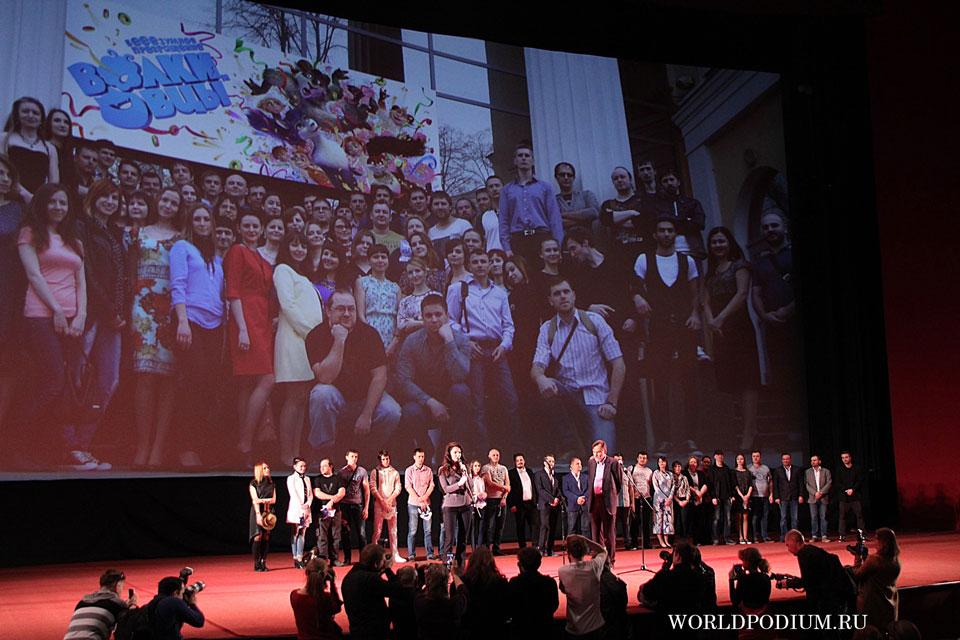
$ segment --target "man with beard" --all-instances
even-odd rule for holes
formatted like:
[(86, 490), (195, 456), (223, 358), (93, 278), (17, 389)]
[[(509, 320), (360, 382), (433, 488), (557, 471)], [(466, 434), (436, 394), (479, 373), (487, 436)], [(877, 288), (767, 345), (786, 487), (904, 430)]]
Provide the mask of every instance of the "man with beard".
[(680, 194), (681, 182), (677, 171), (671, 169), (666, 171), (660, 178), (661, 189), (659, 195), (660, 201), (666, 210), (666, 214), (675, 218), (678, 232), (677, 241), (677, 251), (693, 256), (696, 260), (703, 260), (706, 256), (702, 235), (705, 225), (705, 214), (701, 204), (697, 199)]
[[(697, 265), (692, 258), (678, 253), (675, 246), (676, 224), (672, 217), (664, 216), (657, 220), (655, 228), (656, 251), (639, 255), (633, 268), (637, 277), (633, 299), (637, 315), (649, 321), (649, 342), (642, 365), (646, 377), (654, 381), (653, 400), (653, 427), (666, 439), (658, 448), (658, 452), (670, 452), (682, 436), (691, 436), (697, 423), (695, 419), (696, 395), (694, 368), (696, 361), (696, 340), (701, 324)], [(679, 380), (681, 391), (680, 415), (671, 414), (670, 391), (674, 380)], [(695, 442), (688, 440), (685, 444), (688, 450), (697, 449)]]
[(767, 384), (783, 390), (801, 382), (797, 375), (801, 361), (801, 331), (794, 291), (795, 278), (791, 244), (784, 215), (778, 211), (769, 211), (761, 217), (761, 227), (766, 245), (753, 263), (752, 301), (763, 328), (769, 365), (767, 372)]
[(435, 224), (428, 229), (428, 236), (433, 243), (438, 255), (445, 255), (445, 248), (448, 239), (461, 237), (464, 233), (472, 228), (471, 224), (467, 221), (452, 215), (453, 209), (451, 197), (445, 192), (439, 191), (433, 193), (430, 206)]
[(600, 208), (599, 219), (601, 225), (609, 229), (613, 243), (623, 260), (629, 264), (634, 262), (639, 254), (653, 247), (652, 237), (656, 218), (643, 210), (641, 196), (636, 194), (630, 172), (625, 167), (616, 167), (611, 174), (611, 179), (618, 196), (603, 202)]

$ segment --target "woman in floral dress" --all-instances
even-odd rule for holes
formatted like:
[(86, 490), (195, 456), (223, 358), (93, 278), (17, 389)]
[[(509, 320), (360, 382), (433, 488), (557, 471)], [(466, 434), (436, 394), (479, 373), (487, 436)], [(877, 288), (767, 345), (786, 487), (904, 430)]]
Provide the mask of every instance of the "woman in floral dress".
[(400, 295), (400, 287), (386, 278), (386, 271), (389, 265), (389, 249), (383, 245), (373, 245), (369, 252), (369, 258), (371, 266), (371, 274), (358, 278), (356, 291), (359, 295), (357, 300), (358, 316), (378, 332), (383, 342), (388, 358), (392, 356), (399, 343), (397, 331), (397, 319)]
[(159, 195), (155, 206), (149, 212), (148, 223), (144, 228), (131, 230), (129, 256), (132, 263), (133, 280), (132, 285), (131, 329), (133, 341), (133, 368), (136, 375), (135, 403), (136, 407), (137, 445), (133, 466), (160, 467), (173, 408), (176, 334), (172, 311), (170, 269), (170, 249), (180, 237), (182, 223), (180, 193), (174, 189), (164, 189)]
[(674, 534), (673, 513), (673, 498), (675, 489), (674, 476), (667, 468), (668, 460), (661, 455), (658, 459), (658, 469), (654, 471), (651, 478), (653, 491), (654, 513), (653, 532), (657, 534), (659, 543), (662, 548), (670, 548), (669, 536)]

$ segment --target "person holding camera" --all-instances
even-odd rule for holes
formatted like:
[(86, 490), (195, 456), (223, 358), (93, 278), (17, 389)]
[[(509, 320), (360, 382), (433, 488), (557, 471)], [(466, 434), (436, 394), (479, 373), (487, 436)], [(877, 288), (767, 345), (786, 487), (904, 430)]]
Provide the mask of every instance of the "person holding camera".
[(396, 574), (392, 571), (393, 556), (389, 554), (377, 543), (369, 543), (361, 549), (359, 562), (351, 568), (342, 581), (342, 590), (344, 606), (349, 620), (350, 638), (358, 640), (382, 640), (388, 637), (390, 624), (387, 604), (385, 598), (391, 598), (401, 593), (402, 588)]
[(853, 575), (858, 587), (856, 603), (856, 613), (867, 615), (867, 623), (885, 630), (890, 623), (898, 620), (898, 592), (896, 584), (901, 568), (899, 560), (900, 550), (895, 532), (887, 527), (876, 530), (877, 551), (874, 555), (866, 557), (864, 553), (856, 553)]
[(778, 580), (776, 588), (801, 588), (805, 590), (807, 603), (811, 613), (821, 615), (835, 615), (848, 613), (853, 595), (853, 584), (850, 577), (842, 566), (838, 557), (817, 546), (806, 544), (802, 533), (792, 528), (785, 536), (786, 549), (797, 558), (800, 571), (800, 578), (790, 577)]
[(204, 615), (195, 602), (199, 588), (186, 587), (183, 578), (169, 576), (160, 580), (157, 590), (158, 594), (149, 605), (155, 607), (154, 631), (156, 640), (182, 640), (181, 630), (184, 623), (197, 628), (203, 628), (205, 621)]
[[(742, 615), (763, 615), (767, 613), (771, 591), (771, 580), (769, 564), (756, 547), (747, 547), (739, 551), (738, 556), (741, 562), (732, 567), (729, 574), (729, 590), (733, 604)], [(752, 630), (744, 629), (739, 631), (738, 640), (760, 640), (775, 637), (771, 634), (764, 634), (762, 630)]]
[(342, 602), (336, 586), (336, 574), (326, 559), (313, 558), (305, 566), (306, 580), (304, 586), (290, 592), (290, 601), (297, 628), (297, 640), (327, 640), (342, 637), (343, 632), (333, 618), (342, 610)]
[(461, 579), (455, 571), (450, 571), (445, 564), (434, 563), (427, 566), (425, 573), (425, 589), (416, 596), (414, 603), (414, 609), (418, 631), (418, 639), (423, 640), (446, 640), (461, 629), (461, 619), (467, 608), (468, 594)]
[[(675, 614), (695, 614), (704, 613), (713, 607), (709, 599), (708, 574), (698, 566), (694, 547), (686, 542), (678, 542), (673, 547), (672, 553), (665, 551), (660, 553), (664, 561), (661, 570), (656, 573), (653, 578), (642, 586), (637, 594), (640, 603), (653, 609), (656, 613), (656, 629), (661, 633), (670, 637), (684, 637), (683, 633), (672, 629), (669, 623), (669, 616)], [(696, 632), (689, 632), (689, 637), (694, 637)]]
[(66, 640), (108, 640), (118, 622), (132, 608), (137, 607), (137, 597), (131, 588), (128, 599), (124, 600), (122, 596), (125, 585), (125, 576), (124, 572), (108, 568), (100, 577), (98, 591), (86, 595), (77, 603), (64, 638)]
[[(559, 588), (566, 596), (567, 613), (566, 634), (571, 637), (581, 638), (585, 640), (605, 637), (605, 622), (601, 610), (601, 578), (608, 559), (608, 549), (602, 544), (576, 534), (571, 534), (566, 537), (566, 548), (572, 562), (558, 568)], [(592, 554), (592, 559), (587, 562), (584, 558), (588, 552)]]

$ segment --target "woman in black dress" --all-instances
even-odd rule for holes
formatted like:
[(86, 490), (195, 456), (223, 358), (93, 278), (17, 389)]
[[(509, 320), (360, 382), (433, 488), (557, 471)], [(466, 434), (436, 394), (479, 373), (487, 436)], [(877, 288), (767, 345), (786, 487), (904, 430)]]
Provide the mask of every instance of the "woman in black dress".
[(268, 529), (264, 527), (264, 517), (268, 512), (275, 517), (272, 510), (276, 502), (276, 490), (267, 463), (259, 462), (254, 467), (254, 476), (249, 485), (249, 492), (252, 503), (249, 522), (249, 534), (254, 562), (254, 570), (261, 572), (268, 571), (265, 560), (268, 553), (270, 533), (273, 528)]
[(21, 192), (27, 201), (42, 184), (59, 182), (58, 154), (54, 146), (42, 138), (41, 128), (46, 118), (45, 109), (37, 99), (30, 97), (23, 97), (14, 102), (11, 112), (4, 127), (4, 133), (0, 140), (0, 153), (6, 153), (18, 170)]
[(747, 308), (747, 298), (750, 286), (751, 268), (738, 244), (729, 230), (724, 227), (716, 227), (708, 233), (708, 263), (703, 296), (703, 305), (705, 317), (705, 329), (713, 334), (714, 346), (713, 359), (718, 390), (726, 393), (740, 394), (743, 419), (743, 430), (739, 449), (748, 451), (752, 448), (755, 435), (759, 384), (759, 361), (754, 330)]
[[(43, 125), (41, 132), (42, 137), (56, 149), (58, 161), (59, 182), (76, 188), (76, 179), (69, 139), (72, 131), (72, 120), (69, 114), (62, 109), (54, 108), (49, 111)], [(85, 192), (76, 195), (86, 196)]]
[(748, 544), (749, 521), (751, 499), (754, 493), (753, 484), (753, 477), (751, 473), (746, 467), (744, 454), (737, 454), (735, 471), (736, 483), (735, 488), (736, 494), (733, 507), (733, 512), (736, 516), (739, 538), (739, 544)]

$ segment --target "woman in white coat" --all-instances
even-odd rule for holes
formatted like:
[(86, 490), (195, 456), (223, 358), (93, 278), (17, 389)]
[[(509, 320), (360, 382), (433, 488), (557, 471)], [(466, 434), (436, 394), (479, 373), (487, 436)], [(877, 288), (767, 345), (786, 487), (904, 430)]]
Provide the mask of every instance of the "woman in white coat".
[(309, 249), (305, 235), (301, 232), (290, 232), (284, 238), (280, 247), (273, 279), (280, 309), (275, 345), (274, 366), (276, 381), (284, 389), (285, 395), (280, 415), (280, 447), (281, 459), (290, 460), (299, 455), (308, 395), (314, 376), (308, 360), (305, 343), (306, 335), (323, 321), (322, 302), (313, 284), (305, 274), (309, 272), (310, 266), (306, 259)]
[(303, 559), (305, 539), (306, 533), (311, 523), (311, 507), (314, 496), (310, 478), (306, 475), (307, 465), (303, 458), (297, 457), (293, 460), (293, 473), (287, 477), (287, 490), (290, 497), (286, 520), (291, 530), (291, 543), (294, 568), (303, 569), (306, 565)]

